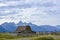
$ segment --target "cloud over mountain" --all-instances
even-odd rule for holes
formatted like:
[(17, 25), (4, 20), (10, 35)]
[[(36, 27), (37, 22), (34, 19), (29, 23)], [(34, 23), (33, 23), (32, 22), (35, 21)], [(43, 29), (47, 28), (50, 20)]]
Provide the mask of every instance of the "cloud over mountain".
[(45, 25), (46, 24), (51, 25), (55, 25), (60, 24), (60, 18), (59, 20), (60, 16), (60, 10), (59, 12), (60, 8), (60, 6), (59, 2), (60, 4), (59, 0), (0, 0), (0, 24), (6, 22), (13, 22), (18, 23), (20, 20), (24, 22), (29, 22), (33, 23), (37, 25)]

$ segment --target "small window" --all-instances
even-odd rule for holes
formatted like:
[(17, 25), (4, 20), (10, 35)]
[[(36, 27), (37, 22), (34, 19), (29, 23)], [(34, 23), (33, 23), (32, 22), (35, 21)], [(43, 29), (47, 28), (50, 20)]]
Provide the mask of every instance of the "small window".
[(17, 32), (20, 33), (22, 32)]

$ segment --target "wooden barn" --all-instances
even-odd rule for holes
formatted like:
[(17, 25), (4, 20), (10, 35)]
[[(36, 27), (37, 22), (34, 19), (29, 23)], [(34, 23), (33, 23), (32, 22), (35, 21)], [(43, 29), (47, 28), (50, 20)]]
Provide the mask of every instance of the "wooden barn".
[(24, 36), (33, 36), (31, 35), (36, 34), (36, 32), (32, 31), (30, 27), (31, 26), (18, 26), (17, 30), (15, 31), (19, 34), (17, 35)]

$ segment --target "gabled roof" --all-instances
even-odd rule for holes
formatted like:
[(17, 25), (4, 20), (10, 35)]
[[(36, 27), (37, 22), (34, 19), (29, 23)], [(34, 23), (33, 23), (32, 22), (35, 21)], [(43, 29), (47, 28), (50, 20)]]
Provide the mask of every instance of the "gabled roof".
[(31, 31), (31, 30), (30, 26), (18, 26), (17, 30), (15, 31), (18, 32), (19, 32), (27, 30), (27, 31)]

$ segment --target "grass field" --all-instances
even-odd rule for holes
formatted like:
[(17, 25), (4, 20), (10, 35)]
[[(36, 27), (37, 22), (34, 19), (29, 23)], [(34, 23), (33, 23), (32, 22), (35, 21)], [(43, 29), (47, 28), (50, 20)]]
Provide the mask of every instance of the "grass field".
[(22, 37), (24, 36), (16, 36), (8, 35), (8, 33), (0, 33), (0, 40), (60, 40), (60, 35), (45, 35), (33, 36), (27, 37), (29, 36)]

